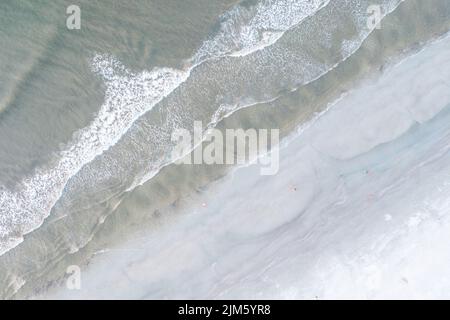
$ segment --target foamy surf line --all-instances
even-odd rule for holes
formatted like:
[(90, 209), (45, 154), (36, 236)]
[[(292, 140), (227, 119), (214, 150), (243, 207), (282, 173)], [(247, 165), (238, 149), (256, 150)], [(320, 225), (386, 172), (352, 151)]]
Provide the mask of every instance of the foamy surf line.
[(150, 110), (161, 100), (187, 79), (190, 73), (167, 68), (155, 69), (150, 72), (144, 71), (138, 74), (134, 74), (124, 68), (120, 63), (109, 56), (96, 55), (93, 60), (93, 71), (101, 75), (107, 87), (105, 95), (106, 99), (97, 116), (90, 126), (76, 133), (74, 142), (69, 144), (60, 154), (60, 158), (56, 166), (50, 170), (40, 169), (32, 177), (22, 181), (19, 192), (12, 192), (2, 187), (2, 192), (0, 196), (0, 239), (5, 240), (0, 243), (0, 255), (22, 241), (22, 235), (32, 231), (40, 226), (62, 194), (64, 188), (70, 178), (79, 172), (82, 167), (116, 143), (131, 126), (141, 115)]
[[(49, 169), (43, 168), (36, 170), (33, 176), (22, 181), (15, 191), (1, 187), (0, 202), (0, 254), (5, 253), (23, 241), (23, 235), (28, 233), (40, 227), (62, 194), (69, 179), (78, 173), (82, 167), (117, 143), (138, 118), (149, 111), (158, 103), (176, 89), (189, 78), (193, 68), (207, 60), (222, 56), (223, 52), (212, 48), (212, 53), (205, 56), (203, 60), (185, 71), (166, 68), (156, 68), (151, 71), (145, 71), (138, 73), (130, 72), (119, 62), (109, 55), (96, 55), (93, 60), (93, 71), (102, 76), (106, 86), (105, 101), (91, 125), (77, 132), (72, 142), (67, 145), (60, 153), (57, 165)], [(251, 41), (233, 48), (238, 51), (228, 50), (228, 55), (238, 55), (245, 51), (246, 54), (260, 50), (262, 44), (267, 44), (267, 38), (262, 37), (260, 42)], [(318, 10), (329, 2), (315, 1), (316, 6), (310, 7), (315, 9), (301, 14), (301, 19), (290, 19), (291, 23), (284, 25), (287, 30), (295, 25), (292, 21), (299, 23), (306, 17), (312, 15), (314, 10)], [(303, 4), (307, 1), (264, 1), (263, 4), (273, 4), (272, 17), (282, 6), (278, 4)], [(256, 21), (260, 21), (269, 10), (256, 11), (255, 19), (242, 30), (250, 30)], [(362, 42), (372, 30), (361, 31), (363, 35), (360, 43), (354, 47), (354, 52), (348, 52), (347, 57), (357, 50)], [(221, 40), (220, 32), (214, 44), (223, 49), (220, 40), (226, 44), (229, 40)], [(158, 171), (147, 175), (139, 184), (143, 183), (155, 175)], [(228, 115), (243, 107), (239, 106), (229, 111)], [(281, 26), (272, 21), (269, 27)], [(282, 37), (278, 37), (270, 44), (272, 45)], [(264, 29), (258, 28), (258, 34)], [(214, 122), (220, 121), (218, 117)]]
[(227, 12), (221, 17), (222, 23), (219, 31), (210, 39), (206, 40), (192, 59), (194, 65), (202, 62), (206, 60), (226, 56), (242, 57), (263, 49), (275, 43), (282, 37), (284, 33), (293, 27), (298, 25), (305, 19), (311, 16), (329, 4), (330, 0), (304, 0), (300, 1), (296, 0), (265, 0), (254, 6), (248, 7), (237, 5)]
[[(359, 33), (360, 41), (356, 45), (352, 45), (347, 41), (347, 47), (343, 47), (343, 51), (346, 52), (342, 60), (326, 69), (315, 74), (312, 74), (310, 79), (304, 82), (299, 86), (291, 90), (292, 92), (297, 90), (301, 87), (309, 84), (321, 78), (339, 66), (343, 62), (344, 62), (359, 50), (365, 40), (376, 28), (372, 28), (367, 30), (362, 30), (360, 34)], [(273, 103), (281, 97), (279, 95), (269, 99), (258, 101), (254, 101), (241, 105), (242, 104), (228, 105), (220, 105), (205, 128), (213, 128), (222, 120), (229, 117), (236, 112), (243, 109), (261, 104)], [(170, 162), (162, 164), (157, 170), (147, 173), (143, 178), (138, 181), (136, 181), (125, 191), (130, 192), (135, 188), (145, 183), (155, 176), (162, 168), (167, 166), (192, 152), (196, 148), (205, 141), (206, 133), (199, 142), (179, 158), (173, 159)], [(308, 126), (333, 107), (331, 103), (324, 111), (314, 115), (311, 120), (299, 126), (298, 130), (302, 130), (303, 125)], [(390, 4), (385, 7), (385, 14), (381, 17), (383, 19), (397, 8), (404, 0), (397, 0), (395, 5)], [(238, 54), (232, 53), (224, 56), (242, 57), (247, 54)], [(261, 50), (261, 48), (256, 46), (253, 51), (254, 52)], [(286, 31), (290, 30), (294, 25), (286, 29)], [(325, 6), (321, 6), (317, 11)], [(201, 63), (194, 66), (200, 65)]]

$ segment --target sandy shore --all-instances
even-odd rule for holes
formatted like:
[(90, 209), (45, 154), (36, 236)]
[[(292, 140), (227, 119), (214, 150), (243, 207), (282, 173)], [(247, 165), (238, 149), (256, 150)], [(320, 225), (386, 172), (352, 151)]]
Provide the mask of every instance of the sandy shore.
[(450, 285), (446, 263), (449, 257), (446, 245), (449, 239), (448, 198), (450, 182), (448, 154), (450, 129), (450, 83), (450, 38), (446, 37), (428, 45), (421, 51), (388, 68), (381, 76), (368, 80), (341, 98), (307, 128), (285, 139), (280, 152), (280, 172), (274, 176), (261, 176), (258, 164), (236, 169), (230, 175), (194, 196), (189, 203), (172, 208), (176, 220), (166, 222), (156, 230), (96, 254), (89, 265), (81, 269), (82, 290), (69, 290), (63, 285), (39, 298), (335, 298), (448, 298)]

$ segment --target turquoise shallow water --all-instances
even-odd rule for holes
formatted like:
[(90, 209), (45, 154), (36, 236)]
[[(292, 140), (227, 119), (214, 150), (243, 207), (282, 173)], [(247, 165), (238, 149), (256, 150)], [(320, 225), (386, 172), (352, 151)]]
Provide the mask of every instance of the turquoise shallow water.
[[(7, 1), (1, 3), (0, 28), (5, 45), (0, 50), (0, 149), (1, 219), (3, 248), (13, 247), (4, 244), (22, 241), (21, 236), (33, 230), (20, 245), (0, 258), (5, 271), (0, 279), (5, 297), (11, 295), (27, 282), (33, 288), (33, 280), (42, 285), (57, 261), (68, 259), (93, 239), (106, 221), (113, 221), (108, 230), (125, 234), (130, 231), (120, 223), (128, 225), (135, 223), (133, 212), (153, 212), (153, 208), (184, 193), (195, 192), (198, 186), (223, 173), (224, 168), (207, 168), (202, 176), (185, 172), (180, 168), (166, 168), (164, 177), (144, 192), (133, 188), (153, 177), (163, 165), (170, 163), (170, 134), (175, 127), (191, 127), (194, 120), (202, 120), (207, 123), (231, 110), (236, 110), (251, 104), (262, 105), (260, 113), (254, 107), (227, 119), (231, 125), (265, 127), (291, 127), (321, 108), (322, 100), (315, 105), (309, 99), (319, 92), (335, 91), (338, 83), (364, 72), (364, 64), (383, 64), (382, 55), (375, 59), (377, 53), (392, 53), (417, 39), (426, 40), (446, 30), (450, 7), (445, 1), (435, 1), (428, 6), (419, 1), (407, 1), (394, 12), (399, 18), (386, 19), (391, 37), (383, 36), (383, 29), (360, 50), (356, 51), (370, 32), (366, 25), (368, 1), (316, 2), (294, 1), (256, 1), (234, 6), (236, 1), (162, 1), (119, 2), (81, 1), (81, 30), (68, 30), (65, 26), (67, 1), (52, 2), (36, 1), (31, 3)], [(395, 9), (400, 1), (383, 1), (383, 9), (386, 14)], [(128, 200), (118, 209), (123, 213), (114, 219), (110, 217), (124, 197)], [(363, 56), (356, 64), (341, 62), (359, 53)], [(20, 257), (32, 250), (33, 256), (24, 264)], [(272, 107), (288, 106), (280, 112), (266, 112)], [(22, 265), (18, 273), (6, 265)], [(22, 276), (27, 272), (31, 275), (25, 280)]]

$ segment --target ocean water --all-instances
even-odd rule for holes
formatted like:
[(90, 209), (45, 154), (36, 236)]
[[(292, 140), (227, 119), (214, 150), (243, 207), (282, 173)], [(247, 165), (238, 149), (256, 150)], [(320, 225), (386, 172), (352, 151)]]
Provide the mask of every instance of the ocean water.
[[(391, 53), (388, 49), (407, 50), (448, 31), (450, 6), (447, 1), (379, 0), (386, 26), (377, 31), (367, 25), (367, 8), (373, 3), (362, 0), (327, 1), (323, 0), (197, 1), (89, 1), (81, 2), (81, 30), (68, 30), (65, 25), (65, 11), (70, 1), (37, 1), (29, 2), (5, 1), (0, 4), (0, 27), (3, 46), (0, 50), (0, 265), (0, 293), (6, 297), (47, 286), (49, 281), (64, 275), (54, 266), (75, 258), (87, 245), (100, 240), (99, 232), (106, 229), (115, 234), (130, 232), (116, 223), (126, 220), (128, 224), (139, 223), (123, 206), (141, 206), (142, 211), (148, 211), (159, 202), (158, 193), (177, 198), (181, 192), (195, 192), (201, 178), (173, 167), (171, 133), (178, 128), (192, 129), (194, 120), (200, 120), (212, 127), (245, 122), (249, 112), (254, 126), (293, 127), (320, 110), (321, 104), (314, 105), (295, 96), (299, 92), (311, 95), (316, 91), (335, 91), (339, 82), (350, 84), (353, 75), (365, 73), (363, 68), (351, 62), (358, 59), (373, 67), (381, 67)], [(158, 181), (159, 188), (149, 188), (157, 195), (140, 192), (152, 181)], [(132, 201), (136, 194), (145, 194), (147, 207)], [(292, 112), (279, 107), (281, 100), (297, 110)], [(207, 183), (215, 174), (204, 174), (202, 183)], [(266, 113), (270, 108), (284, 110), (277, 114)], [(122, 217), (111, 217), (118, 211), (122, 211)], [(117, 224), (108, 228), (108, 221), (113, 221)], [(164, 180), (157, 180), (163, 169)]]
[[(323, 13), (328, 18), (332, 12), (342, 20), (348, 12), (353, 12), (354, 31), (330, 62), (315, 61), (318, 56), (303, 52), (296, 45), (301, 45), (304, 41), (275, 44), (276, 39), (266, 40), (266, 35), (259, 38), (255, 34), (274, 29), (284, 33), (301, 22), (302, 18), (321, 10), (327, 10), (326, 3), (319, 2), (315, 5), (302, 7), (297, 11), (290, 9), (298, 3), (289, 1), (284, 3), (264, 3), (262, 8), (256, 8), (248, 24), (245, 23), (247, 12), (243, 12), (244, 24), (240, 29), (254, 30), (249, 37), (243, 31), (227, 32), (230, 23), (227, 16), (223, 17), (225, 21), (217, 35), (200, 48), (200, 57), (194, 56), (194, 65), (184, 70), (157, 67), (153, 70), (133, 73), (110, 55), (93, 55), (92, 60), (92, 72), (100, 75), (106, 86), (105, 99), (97, 114), (86, 127), (76, 130), (65, 146), (56, 151), (56, 158), (47, 160), (52, 164), (43, 167), (35, 166), (34, 171), (15, 186), (13, 191), (3, 188), (0, 203), (3, 212), (0, 233), (4, 241), (2, 252), (8, 250), (11, 245), (20, 241), (22, 234), (30, 232), (42, 223), (60, 197), (69, 180), (75, 176), (98, 156), (128, 137), (124, 136), (136, 120), (153, 109), (156, 104), (160, 103), (158, 110), (165, 118), (163, 123), (147, 123), (149, 134), (143, 135), (151, 141), (144, 141), (151, 153), (132, 157), (128, 154), (127, 159), (148, 159), (144, 167), (125, 175), (135, 180), (150, 177), (164, 164), (171, 151), (170, 134), (178, 127), (184, 128), (195, 120), (202, 120), (209, 114), (209, 123), (219, 117), (211, 118), (216, 112), (221, 112), (221, 108), (234, 103), (235, 107), (227, 107), (227, 111), (275, 98), (280, 90), (304, 84), (325, 73), (336, 64), (343, 60), (356, 49), (371, 30), (365, 30), (365, 18), (367, 5), (358, 7), (352, 0), (336, 5), (330, 4), (329, 12)], [(276, 15), (280, 5), (289, 14), (300, 15), (299, 19), (291, 19), (278, 23), (274, 22), (264, 26), (260, 15)], [(217, 91), (220, 85), (223, 98), (218, 101), (216, 93), (201, 92), (207, 101), (198, 101), (195, 92), (197, 87), (202, 87), (203, 91)], [(265, 69), (240, 78), (236, 71), (246, 74), (245, 67), (255, 70), (259, 64)], [(236, 54), (244, 50), (247, 54), (237, 62), (235, 57), (227, 59), (227, 53)], [(213, 83), (207, 75), (219, 71), (224, 75)], [(130, 169), (130, 164), (123, 163), (123, 168), (114, 168), (118, 175)], [(293, 28), (292, 33), (298, 32), (295, 37), (311, 32), (306, 27), (299, 30)], [(103, 171), (109, 171), (107, 165), (116, 163), (112, 158), (101, 164)], [(387, 13), (397, 6), (388, 1), (383, 8)], [(330, 35), (326, 34), (322, 39), (319, 34), (317, 41), (326, 43)], [(239, 101), (240, 91), (248, 92), (248, 96)], [(270, 41), (274, 44), (265, 51), (258, 50), (263, 46), (268, 46)], [(270, 64), (266, 62), (273, 56), (281, 57)], [(224, 55), (224, 59), (217, 62), (216, 58)], [(95, 182), (102, 182), (100, 173)], [(180, 119), (181, 111), (187, 115)], [(241, 18), (239, 12), (229, 14), (236, 15)], [(133, 152), (142, 152), (143, 147)], [(291, 69), (299, 65), (299, 70)], [(133, 128), (140, 128), (139, 123)], [(206, 80), (209, 84), (201, 83)]]

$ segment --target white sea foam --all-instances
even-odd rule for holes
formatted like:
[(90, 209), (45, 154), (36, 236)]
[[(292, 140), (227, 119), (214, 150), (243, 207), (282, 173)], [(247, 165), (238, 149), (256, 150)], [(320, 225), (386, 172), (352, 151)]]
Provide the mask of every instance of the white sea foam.
[(195, 65), (196, 64), (207, 59), (228, 55), (233, 56), (244, 56), (262, 49), (275, 43), (285, 32), (322, 8), (328, 4), (330, 0), (264, 0), (256, 5), (247, 7), (242, 5), (237, 5), (221, 17), (222, 22), (219, 31), (210, 39), (204, 42), (193, 59)]
[(73, 140), (60, 153), (57, 164), (51, 169), (38, 169), (31, 178), (26, 179), (13, 191), (3, 188), (0, 197), (0, 254), (21, 242), (23, 235), (39, 227), (50, 212), (55, 203), (59, 199), (68, 180), (84, 166), (117, 142), (122, 136), (141, 115), (148, 111), (183, 82), (187, 79), (190, 73), (167, 68), (157, 68), (149, 72), (145, 71), (135, 74), (125, 69), (120, 63), (109, 56), (96, 55), (93, 60), (93, 71), (101, 75), (106, 83), (105, 101), (91, 125), (75, 133)]
[[(366, 22), (365, 6), (358, 5), (359, 11), (355, 10), (354, 22), (359, 31), (357, 37), (351, 40), (343, 40), (341, 50), (342, 60), (335, 64), (328, 66), (314, 64), (309, 61), (305, 61), (308, 71), (299, 86), (303, 86), (315, 81), (334, 69), (341, 63), (347, 59), (359, 49), (364, 41), (374, 30), (375, 26), (368, 28)], [(227, 54), (217, 49), (225, 47), (230, 38), (220, 32), (213, 39), (206, 41), (207, 45), (202, 46), (195, 57), (205, 60), (196, 63), (198, 64), (208, 59), (216, 58), (222, 55), (240, 57), (253, 53), (265, 47), (265, 40), (261, 39), (257, 46), (252, 46), (252, 42), (243, 41), (244, 46), (242, 50), (234, 51), (230, 48)], [(212, 116), (210, 122), (207, 127), (215, 127), (221, 120), (230, 116), (238, 110), (260, 104), (274, 102), (281, 96), (277, 95), (268, 99), (260, 100), (247, 99), (235, 104), (220, 104)], [(179, 159), (172, 159), (171, 162), (162, 164), (159, 168), (146, 173), (144, 176), (136, 180), (126, 191), (131, 191), (136, 187), (143, 184), (155, 176), (159, 171), (163, 167)], [(236, 7), (225, 15), (224, 22), (221, 29), (222, 31), (228, 29), (230, 24), (234, 24), (235, 22), (230, 21), (230, 16), (234, 16), (235, 21), (241, 20), (235, 16), (242, 18), (241, 8)], [(393, 1), (385, 1), (380, 4), (383, 14), (382, 19), (396, 9), (403, 0), (395, 0)], [(298, 24), (302, 19), (298, 17), (295, 19), (288, 19), (282, 22), (277, 20), (273, 17), (277, 23), (285, 28), (281, 35)], [(261, 12), (268, 9), (268, 2), (264, 2), (265, 6), (261, 4), (257, 6), (256, 14), (265, 15)], [(280, 8), (288, 3), (283, 1), (275, 7)], [(325, 6), (329, 1), (323, 2), (315, 12)], [(349, 0), (350, 5), (354, 3), (354, 0)], [(292, 5), (296, 1), (287, 1)], [(256, 17), (254, 21), (261, 21)], [(270, 44), (274, 44), (280, 37)], [(263, 24), (256, 24), (259, 27)], [(277, 12), (276, 8), (273, 12)], [(297, 23), (291, 22), (295, 20)], [(237, 12), (241, 13), (239, 16)], [(290, 90), (293, 91), (298, 88)], [(189, 152), (193, 150), (186, 150)]]

